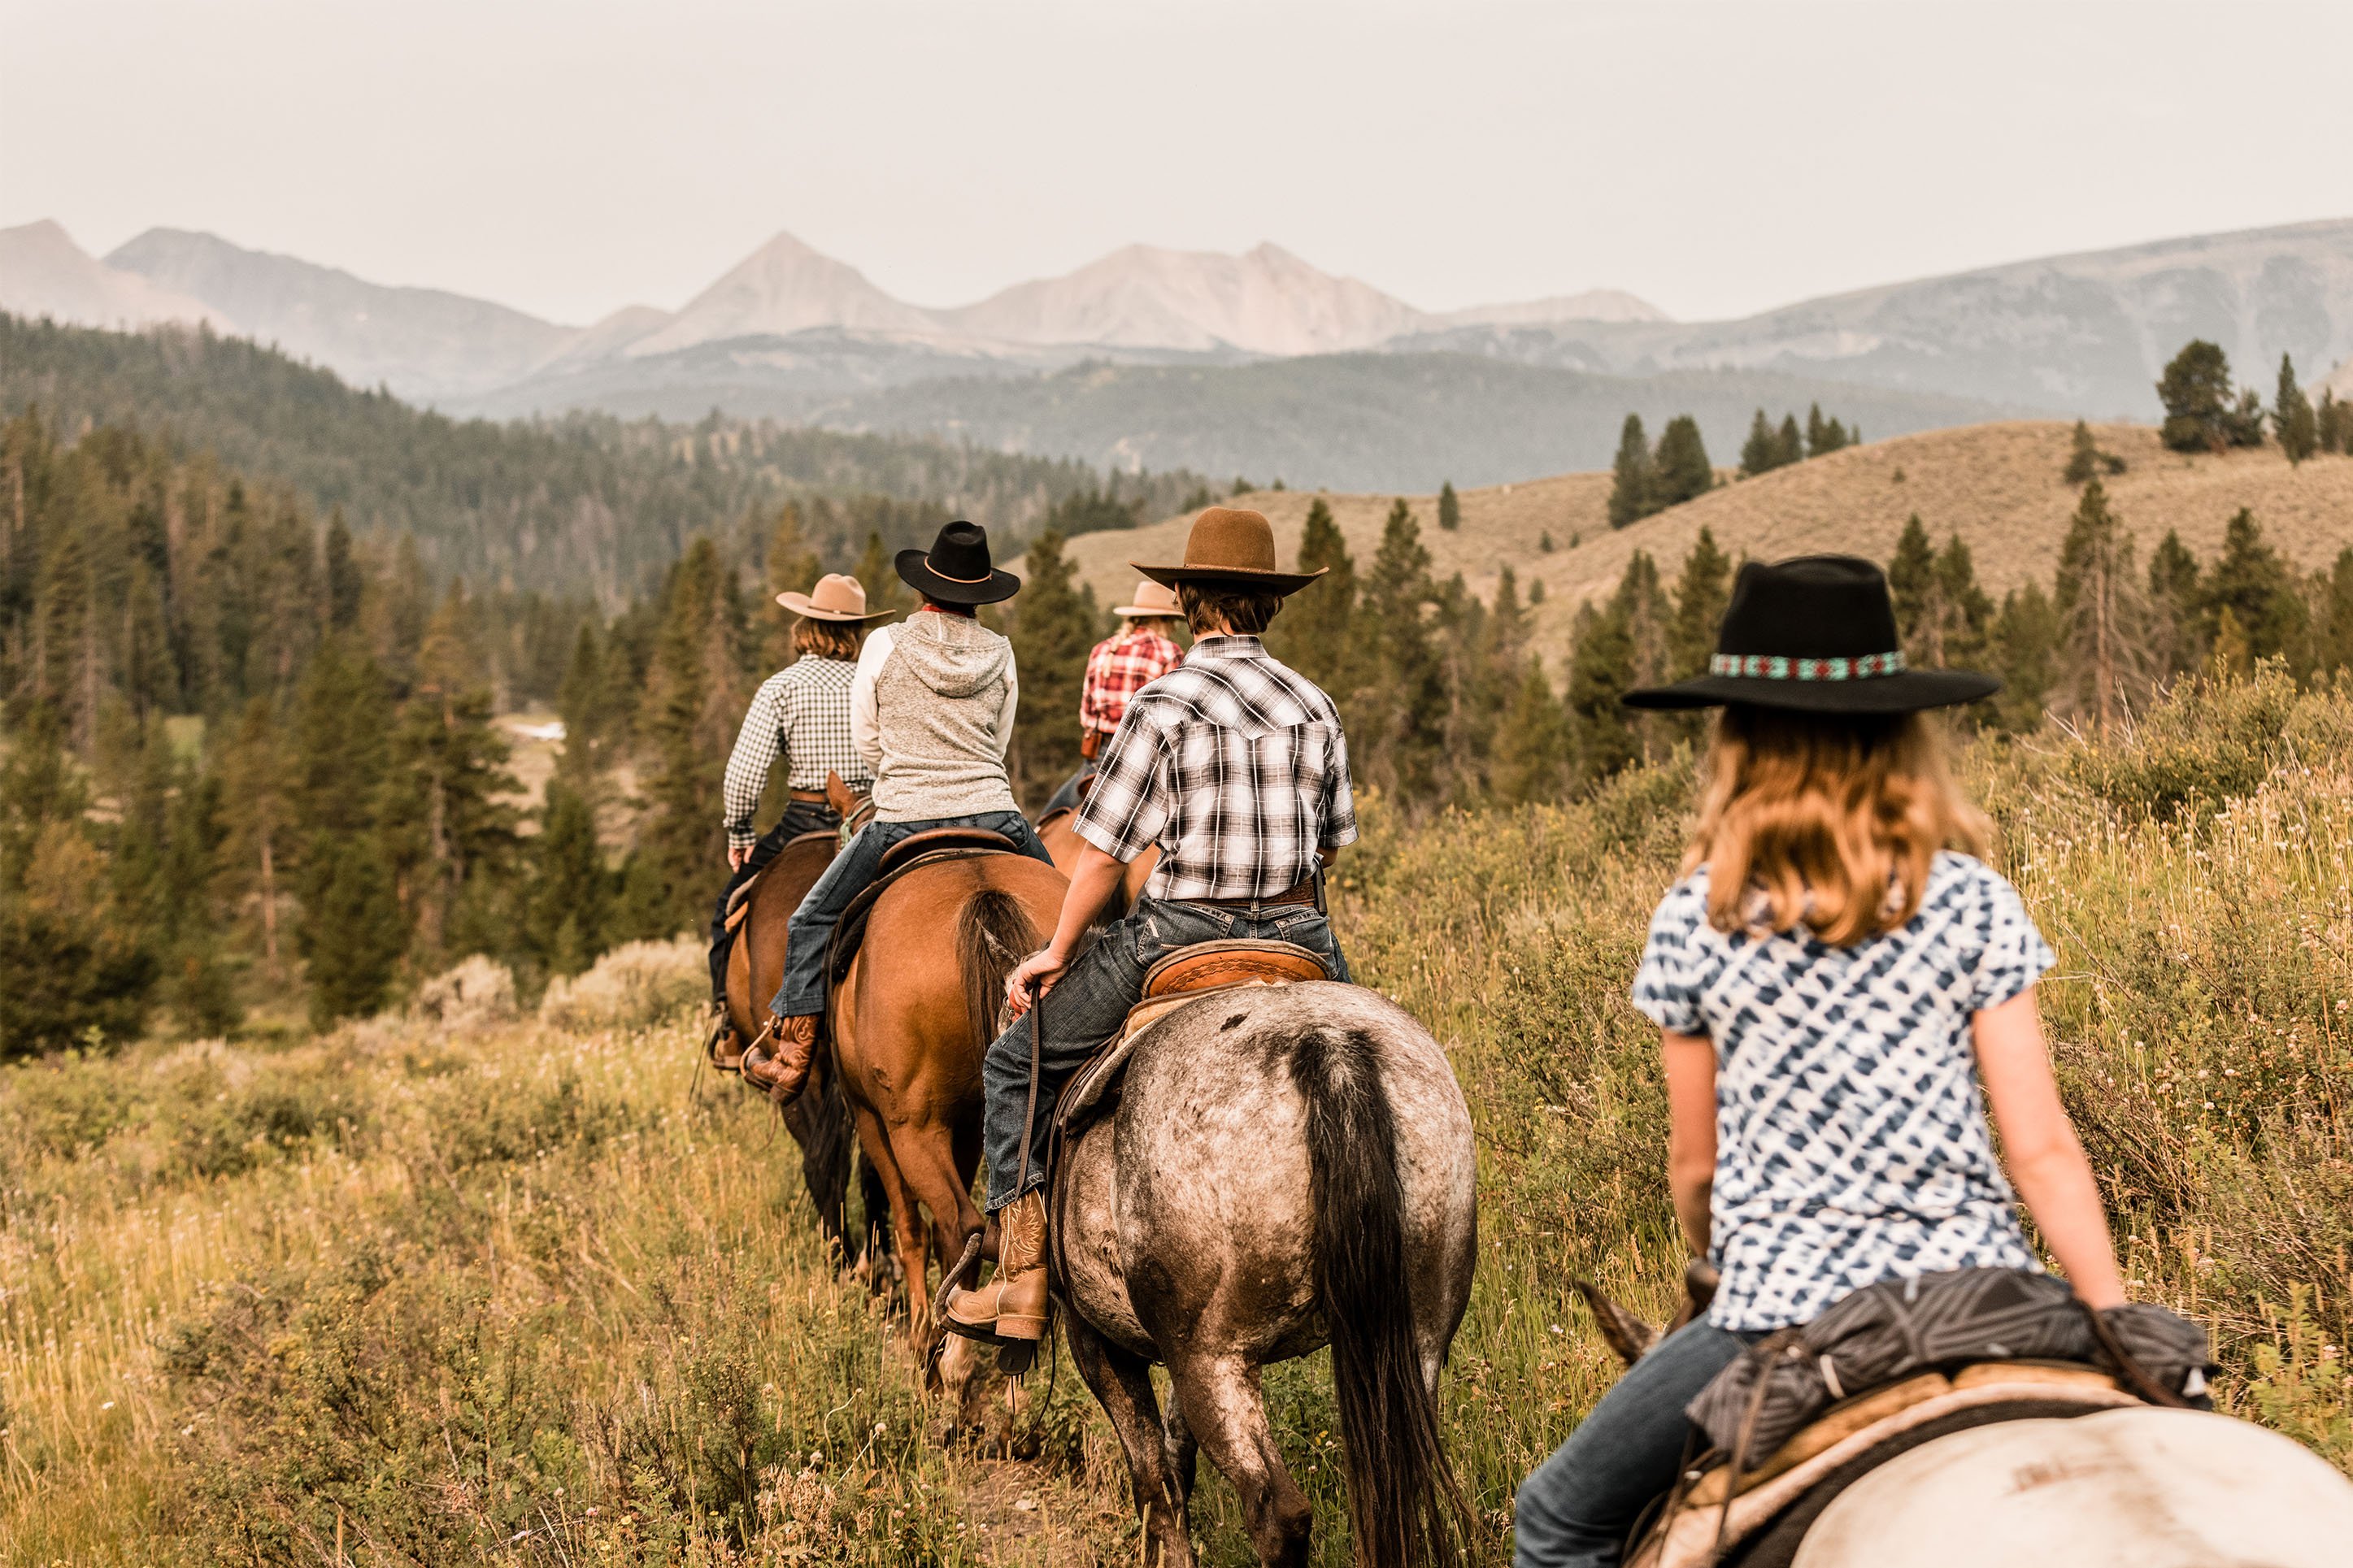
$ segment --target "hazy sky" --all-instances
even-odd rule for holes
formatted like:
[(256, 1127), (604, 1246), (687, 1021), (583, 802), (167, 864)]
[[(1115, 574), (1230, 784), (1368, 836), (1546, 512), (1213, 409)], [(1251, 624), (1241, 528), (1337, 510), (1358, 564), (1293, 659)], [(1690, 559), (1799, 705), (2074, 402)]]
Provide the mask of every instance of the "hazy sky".
[(96, 254), (153, 225), (200, 228), (389, 282), (440, 286), (578, 322), (630, 301), (676, 307), (780, 227), (858, 267), (885, 289), (923, 304), (964, 303), (1020, 279), (1064, 271), (1127, 241), (1230, 251), (1267, 239), (1430, 309), (1619, 286), (1687, 319), (1737, 314), (1811, 294), (2074, 248), (2353, 213), (2353, 3), (1939, 3), (1759, 4), (1074, 0), (723, 4), (708, 0), (0, 0), (0, 226), (54, 216)]

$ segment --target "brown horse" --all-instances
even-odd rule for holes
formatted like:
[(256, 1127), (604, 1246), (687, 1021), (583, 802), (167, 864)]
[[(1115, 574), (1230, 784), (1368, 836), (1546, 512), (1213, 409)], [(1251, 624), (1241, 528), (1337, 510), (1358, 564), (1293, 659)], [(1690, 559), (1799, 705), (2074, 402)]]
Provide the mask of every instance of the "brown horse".
[[(1039, 840), (1066, 879), (1074, 872), (1079, 854), (1085, 842), (1075, 833), (1075, 812), (1066, 808), (1050, 813), (1038, 822), (1036, 828)], [(1125, 867), (1117, 900), (1104, 910), (1103, 921), (1117, 920), (1134, 907), (1159, 860), (1160, 853), (1156, 846), (1145, 850)]]
[[(845, 1265), (885, 1276), (892, 1265), (892, 1237), (883, 1223), (888, 1201), (871, 1161), (858, 1164), (863, 1215), (861, 1234), (853, 1247), (848, 1233), (847, 1195), (855, 1151), (850, 1112), (838, 1075), (820, 1055), (805, 1092), (782, 1110), (781, 1120), (800, 1150), (803, 1178), (826, 1237), (841, 1249)], [(713, 1048), (712, 1059), (724, 1070), (735, 1070), (746, 1044), (758, 1038), (769, 1017), (768, 1002), (781, 988), (789, 917), (836, 854), (838, 840), (830, 834), (803, 836), (787, 843), (756, 877), (748, 894), (749, 908), (731, 951), (726, 981), (728, 1051)]]
[[(926, 1359), (938, 1342), (927, 1279), (930, 1260), (950, 1268), (984, 1226), (970, 1192), (980, 1161), (983, 1054), (997, 1032), (1007, 976), (1052, 927), (1068, 884), (1061, 875), (1023, 854), (993, 854), (934, 861), (902, 876), (871, 905), (860, 950), (828, 998), (831, 1053), (867, 1161), (880, 1174), (908, 1288), (910, 1341)], [(977, 1363), (968, 1341), (950, 1344), (939, 1371), (952, 1390), (962, 1388)], [(861, 804), (835, 780), (828, 795), (849, 821)]]

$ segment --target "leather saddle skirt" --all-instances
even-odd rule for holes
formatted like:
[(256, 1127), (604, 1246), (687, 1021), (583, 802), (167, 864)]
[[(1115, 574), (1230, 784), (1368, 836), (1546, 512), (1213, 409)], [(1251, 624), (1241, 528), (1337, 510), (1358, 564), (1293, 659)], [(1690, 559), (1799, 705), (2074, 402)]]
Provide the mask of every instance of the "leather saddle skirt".
[(1249, 987), (1327, 980), (1331, 977), (1315, 953), (1296, 944), (1274, 941), (1236, 938), (1193, 944), (1162, 958), (1145, 974), (1143, 998), (1130, 1011), (1118, 1033), (1089, 1059), (1066, 1087), (1055, 1114), (1065, 1137), (1082, 1129), (1115, 1088), (1138, 1040), (1161, 1018), (1209, 994)]

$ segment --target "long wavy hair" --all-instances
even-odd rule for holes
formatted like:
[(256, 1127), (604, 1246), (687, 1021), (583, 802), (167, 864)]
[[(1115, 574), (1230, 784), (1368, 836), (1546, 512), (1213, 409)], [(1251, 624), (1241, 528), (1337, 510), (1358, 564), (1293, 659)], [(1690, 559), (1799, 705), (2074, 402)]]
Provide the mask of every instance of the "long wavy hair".
[(1868, 715), (1805, 713), (1735, 704), (1724, 708), (1714, 731), (1696, 832), (1684, 858), (1683, 871), (1709, 867), (1709, 922), (1720, 931), (1792, 931), (1800, 925), (1827, 944), (1848, 946), (1903, 926), (1919, 908), (1935, 853), (1946, 847), (1982, 855), (1990, 826), (1952, 779), (1940, 729), (1923, 714)]

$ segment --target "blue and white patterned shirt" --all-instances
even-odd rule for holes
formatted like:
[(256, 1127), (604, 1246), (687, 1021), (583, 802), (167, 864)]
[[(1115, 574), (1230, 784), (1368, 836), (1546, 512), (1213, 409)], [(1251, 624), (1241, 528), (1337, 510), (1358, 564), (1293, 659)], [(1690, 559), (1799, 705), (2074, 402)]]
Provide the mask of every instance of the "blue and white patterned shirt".
[(1936, 856), (1918, 912), (1900, 929), (1842, 949), (1799, 933), (1725, 934), (1708, 924), (1706, 867), (1674, 885), (1657, 910), (1632, 992), (1636, 1007), (1667, 1031), (1710, 1039), (1716, 1053), (1716, 1161), (1712, 1196), (1712, 1254), (1723, 1276), (1708, 1320), (1725, 1330), (1760, 1331), (1809, 1321), (1852, 1290), (1886, 1279), (1962, 1267), (2039, 1268), (2022, 1235), (2012, 1193), (1994, 1155), (1975, 1071), (1971, 1016), (2019, 995), (2055, 962), (2012, 885), (1977, 859), (1949, 851)]

